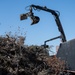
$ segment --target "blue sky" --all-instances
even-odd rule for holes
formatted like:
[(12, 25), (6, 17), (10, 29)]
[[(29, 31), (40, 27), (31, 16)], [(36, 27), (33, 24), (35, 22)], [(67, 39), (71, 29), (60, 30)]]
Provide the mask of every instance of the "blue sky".
[[(5, 35), (6, 33), (11, 32), (13, 36), (16, 33), (18, 35), (26, 36), (26, 40), (25, 43), (29, 45), (35, 44), (33, 45), (39, 45), (44, 44), (42, 43), (46, 40), (57, 36), (60, 35), (60, 34), (57, 28), (56, 24), (54, 20), (54, 17), (49, 13), (42, 11), (35, 11), (35, 15), (39, 16), (40, 18), (40, 22), (37, 24), (33, 26), (29, 25), (31, 24), (31, 21), (28, 17), (28, 20), (26, 20), (20, 21), (20, 14), (22, 14), (27, 12), (29, 11), (25, 10), (25, 7), (30, 5), (33, 4), (42, 6), (46, 6), (46, 7), (54, 10), (58, 10), (60, 13), (60, 17), (59, 17), (61, 21), (64, 31), (66, 35), (67, 40), (70, 40), (75, 38), (75, 0), (0, 0), (0, 29), (1, 27), (0, 31), (0, 35)], [(55, 46), (60, 44), (60, 39), (53, 41), (46, 44), (53, 45)]]

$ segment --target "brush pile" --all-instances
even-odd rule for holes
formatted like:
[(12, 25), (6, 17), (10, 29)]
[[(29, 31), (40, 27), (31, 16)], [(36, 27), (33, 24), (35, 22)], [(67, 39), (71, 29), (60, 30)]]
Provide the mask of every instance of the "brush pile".
[(4, 37), (0, 37), (0, 75), (57, 75), (62, 72), (63, 72), (64, 68), (65, 70), (65, 65), (63, 61), (60, 61), (60, 60), (55, 57), (57, 56), (49, 56), (49, 54), (48, 50), (41, 46), (25, 46), (24, 43), (25, 38), (21, 37), (18, 38), (10, 37), (7, 35)]

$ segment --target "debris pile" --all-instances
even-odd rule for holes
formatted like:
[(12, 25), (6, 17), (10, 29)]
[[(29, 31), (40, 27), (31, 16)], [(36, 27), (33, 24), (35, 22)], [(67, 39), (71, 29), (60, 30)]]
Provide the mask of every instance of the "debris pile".
[(57, 56), (49, 56), (49, 54), (48, 50), (41, 46), (25, 46), (24, 43), (24, 38), (22, 37), (19, 38), (21, 39), (17, 39), (13, 37), (9, 37), (8, 35), (5, 37), (0, 37), (0, 75), (57, 75), (65, 69), (65, 65), (63, 61), (60, 61), (60, 60), (55, 57)]

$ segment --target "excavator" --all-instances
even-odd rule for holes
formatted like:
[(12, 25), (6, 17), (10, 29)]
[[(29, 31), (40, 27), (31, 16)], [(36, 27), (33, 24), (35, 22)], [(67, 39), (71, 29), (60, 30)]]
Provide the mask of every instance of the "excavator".
[(74, 39), (67, 41), (66, 38), (63, 28), (61, 22), (59, 18), (59, 11), (54, 10), (50, 9), (45, 6), (43, 7), (44, 6), (34, 5), (33, 4), (29, 6), (29, 11), (30, 12), (26, 13), (20, 15), (20, 20), (24, 20), (28, 18), (29, 16), (32, 21), (31, 25), (33, 25), (39, 22), (40, 20), (41, 19), (37, 16), (34, 16), (33, 10), (40, 10), (51, 13), (54, 17), (54, 19), (58, 28), (58, 30), (60, 33), (60, 35), (56, 37), (49, 39), (45, 41), (44, 40), (44, 45), (43, 45), (45, 48), (49, 46), (47, 45), (46, 44), (46, 43), (53, 40), (58, 39), (58, 38), (62, 40), (62, 43), (60, 43), (57, 54), (56, 53), (57, 58), (58, 58), (65, 61), (65, 62), (67, 66), (67, 70), (66, 71), (72, 74), (75, 74), (75, 44), (74, 46), (75, 42), (75, 39)]

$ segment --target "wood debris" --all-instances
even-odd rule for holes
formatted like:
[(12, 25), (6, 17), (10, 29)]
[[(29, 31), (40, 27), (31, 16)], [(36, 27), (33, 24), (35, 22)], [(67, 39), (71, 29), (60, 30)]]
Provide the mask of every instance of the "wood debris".
[(11, 37), (7, 36), (9, 37), (5, 36), (7, 37), (0, 37), (0, 75), (57, 75), (61, 72), (63, 72), (65, 68), (65, 65), (63, 61), (61, 61), (54, 56), (53, 57), (49, 56), (48, 50), (40, 46), (26, 46), (24, 45), (24, 41), (22, 40), (23, 38), (21, 36), (21, 40), (20, 39), (19, 42), (23, 41), (22, 42), (22, 46), (21, 43), (19, 45), (16, 38)]

